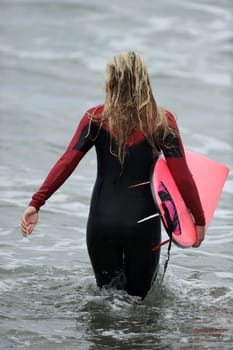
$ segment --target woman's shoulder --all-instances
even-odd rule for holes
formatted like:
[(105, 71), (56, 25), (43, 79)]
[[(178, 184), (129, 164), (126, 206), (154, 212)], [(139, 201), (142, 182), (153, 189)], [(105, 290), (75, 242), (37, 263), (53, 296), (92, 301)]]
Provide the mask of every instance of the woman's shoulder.
[(94, 106), (88, 109), (86, 113), (86, 115), (90, 118), (97, 119), (101, 117), (102, 115), (102, 111), (103, 113), (104, 106), (103, 104), (99, 104), (99, 105)]
[(176, 120), (176, 116), (175, 116), (174, 112), (173, 112), (170, 110), (166, 108), (163, 108), (165, 114), (168, 120), (169, 121)]
[(177, 118), (175, 114), (169, 110), (168, 109), (164, 109), (165, 114), (167, 119), (167, 121), (170, 127), (173, 127), (171, 128), (176, 130), (177, 128)]
[[(101, 122), (101, 117), (103, 109), (103, 105), (97, 105), (92, 107), (91, 107), (87, 110), (86, 111), (81, 118), (78, 123), (78, 128), (90, 127), (91, 124), (99, 124), (100, 120)], [(95, 123), (92, 123), (93, 122)]]

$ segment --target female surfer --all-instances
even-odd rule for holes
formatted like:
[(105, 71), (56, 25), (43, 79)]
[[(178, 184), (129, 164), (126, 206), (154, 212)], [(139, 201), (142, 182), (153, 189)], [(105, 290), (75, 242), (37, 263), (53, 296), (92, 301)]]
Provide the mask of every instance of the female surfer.
[(175, 118), (172, 113), (158, 106), (154, 98), (147, 69), (141, 56), (134, 52), (123, 52), (114, 56), (108, 64), (106, 69), (105, 94), (105, 104), (90, 108), (82, 118), (72, 139), (67, 149), (51, 170), (44, 182), (39, 189), (33, 196), (22, 216), (21, 229), (25, 237), (32, 233), (38, 220), (38, 211), (45, 202), (64, 182), (72, 173), (81, 159), (91, 147), (95, 146), (97, 157), (97, 176), (92, 195), (87, 225), (87, 243), (88, 251), (98, 286), (122, 289), (133, 295), (144, 298), (149, 290), (159, 265), (160, 249), (152, 251), (153, 247), (161, 242), (161, 224), (158, 216), (140, 223), (138, 221), (155, 213), (156, 209), (149, 185), (135, 187), (131, 186), (140, 183), (148, 183), (152, 167), (162, 151), (176, 183), (195, 221), (197, 237), (194, 247), (199, 247), (205, 235), (205, 220), (197, 189), (186, 162), (183, 145)]

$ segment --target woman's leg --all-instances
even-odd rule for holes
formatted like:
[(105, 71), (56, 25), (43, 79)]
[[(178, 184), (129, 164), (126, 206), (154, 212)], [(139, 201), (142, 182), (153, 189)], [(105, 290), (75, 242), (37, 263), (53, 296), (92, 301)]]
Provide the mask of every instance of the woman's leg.
[(160, 248), (153, 253), (152, 249), (155, 245), (159, 244), (161, 240), (161, 229), (160, 218), (150, 220), (154, 222), (148, 222), (144, 224), (137, 224), (141, 227), (137, 227), (137, 232), (135, 232), (135, 239), (130, 242), (125, 250), (125, 260), (124, 258), (127, 283), (127, 290), (129, 294), (134, 295), (140, 296), (143, 298), (145, 297), (152, 285), (158, 271), (159, 266), (160, 252)]
[(126, 279), (124, 270), (123, 253), (123, 248), (119, 240), (114, 239), (111, 234), (111, 230), (103, 225), (98, 225), (98, 223), (91, 220), (89, 220), (87, 230), (87, 244), (89, 256), (91, 261), (95, 276), (98, 287), (102, 288), (103, 286), (107, 288), (125, 289), (126, 285)]

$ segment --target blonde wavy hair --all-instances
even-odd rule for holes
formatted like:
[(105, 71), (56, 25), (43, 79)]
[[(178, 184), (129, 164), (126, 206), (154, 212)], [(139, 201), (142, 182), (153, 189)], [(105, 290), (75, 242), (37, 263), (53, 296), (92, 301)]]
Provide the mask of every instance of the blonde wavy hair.
[(169, 132), (169, 128), (165, 110), (157, 105), (153, 95), (148, 73), (147, 68), (142, 58), (139, 54), (132, 51), (122, 52), (114, 56), (111, 61), (107, 64), (106, 70), (105, 91), (106, 93), (103, 114), (103, 119), (108, 121), (111, 138), (114, 137), (117, 144), (117, 150), (116, 154), (122, 165), (125, 158), (127, 145), (136, 130), (140, 130), (151, 145), (154, 153), (158, 155), (161, 144)]

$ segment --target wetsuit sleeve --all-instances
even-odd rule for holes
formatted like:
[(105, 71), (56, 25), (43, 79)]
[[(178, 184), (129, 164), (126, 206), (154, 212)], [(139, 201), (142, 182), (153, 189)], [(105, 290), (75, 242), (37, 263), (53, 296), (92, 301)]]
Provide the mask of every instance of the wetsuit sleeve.
[(171, 172), (179, 190), (185, 202), (191, 213), (194, 218), (196, 225), (205, 225), (205, 218), (198, 191), (195, 182), (187, 164), (183, 145), (179, 130), (174, 116), (169, 112), (167, 112), (168, 121), (173, 132), (166, 137), (165, 144), (163, 151), (168, 166)]
[(36, 193), (32, 197), (32, 201), (28, 204), (39, 210), (40, 208), (45, 202), (65, 181), (72, 173), (82, 158), (89, 149), (93, 146), (93, 141), (89, 131), (89, 120), (88, 115), (93, 111), (89, 109), (85, 114), (81, 120), (73, 137), (65, 152), (63, 154), (50, 171), (48, 175), (42, 185)]

